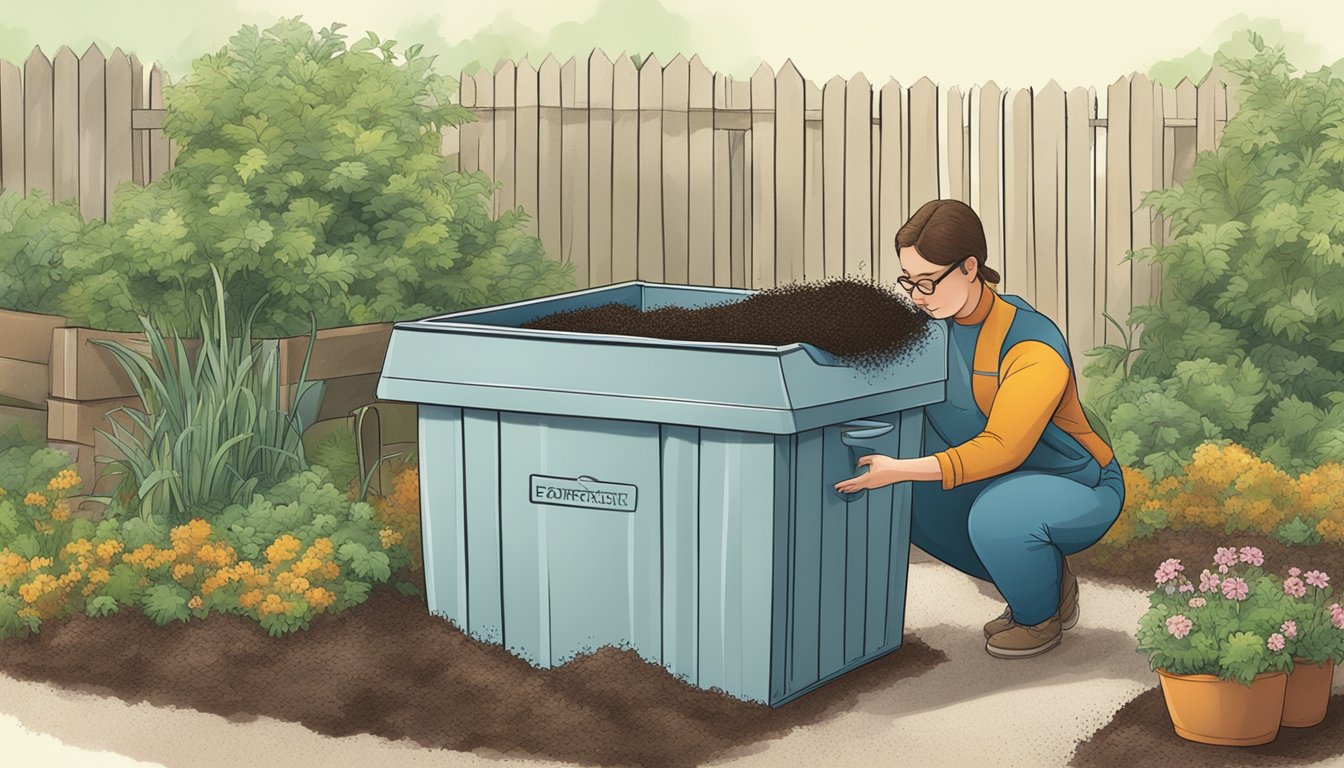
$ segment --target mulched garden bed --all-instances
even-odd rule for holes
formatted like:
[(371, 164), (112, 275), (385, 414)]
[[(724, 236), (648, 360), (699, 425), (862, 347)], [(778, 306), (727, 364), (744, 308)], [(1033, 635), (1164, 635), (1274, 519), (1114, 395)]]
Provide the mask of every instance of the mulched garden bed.
[(1280, 728), (1277, 738), (1269, 744), (1251, 747), (1203, 745), (1181, 738), (1174, 732), (1160, 688), (1153, 688), (1128, 701), (1109, 723), (1079, 745), (1069, 765), (1087, 768), (1133, 768), (1137, 766), (1216, 766), (1220, 768), (1259, 768), (1263, 766), (1294, 766), (1318, 763), (1344, 754), (1344, 693), (1332, 696), (1324, 722), (1309, 728)]
[(46, 624), (39, 635), (0, 643), (0, 670), (13, 677), (73, 687), (134, 702), (185, 707), (243, 721), (262, 715), (303, 725), (324, 735), (341, 736), (364, 733), (458, 751), (485, 748), (507, 754), (596, 765), (693, 766), (852, 708), (864, 693), (889, 687), (947, 661), (947, 655), (907, 634), (904, 647), (776, 710), (688, 686), (631, 651), (607, 647), (556, 669), (538, 670), (496, 646), (476, 642), (444, 620), (429, 614), (422, 599), (386, 589), (375, 592), (365, 604), (337, 616), (318, 616), (309, 631), (272, 639), (254, 622), (228, 615), (158, 627), (137, 612), (95, 620), (83, 616)]
[(1218, 547), (1255, 546), (1263, 551), (1266, 567), (1270, 572), (1284, 574), (1291, 565), (1305, 570), (1320, 570), (1332, 575), (1332, 587), (1344, 582), (1344, 545), (1323, 542), (1308, 546), (1286, 546), (1267, 534), (1186, 529), (1178, 531), (1160, 530), (1148, 538), (1131, 540), (1118, 547), (1098, 545), (1070, 557), (1070, 564), (1078, 575), (1149, 591), (1155, 587), (1154, 573), (1160, 563), (1169, 558), (1178, 558), (1185, 567), (1184, 575), (1198, 583), (1198, 574), (1205, 568), (1214, 569), (1213, 557)]
[(806, 342), (837, 356), (859, 369), (881, 368), (911, 351), (924, 334), (929, 317), (899, 292), (871, 282), (848, 277), (789, 284), (755, 292), (746, 298), (695, 309), (668, 307), (645, 311), (617, 303), (547, 315), (522, 324), (529, 329), (626, 335), (673, 340), (761, 344), (775, 346)]

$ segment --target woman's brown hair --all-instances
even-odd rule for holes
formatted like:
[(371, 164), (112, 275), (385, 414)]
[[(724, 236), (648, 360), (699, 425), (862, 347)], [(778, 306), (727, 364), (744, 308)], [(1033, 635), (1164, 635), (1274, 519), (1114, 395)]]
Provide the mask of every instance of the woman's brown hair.
[(914, 246), (922, 257), (932, 263), (947, 266), (958, 263), (971, 255), (977, 259), (978, 279), (997, 285), (1001, 279), (998, 272), (986, 265), (987, 247), (982, 222), (971, 207), (957, 200), (940, 199), (930, 201), (921, 206), (897, 232), (895, 242), (898, 253), (901, 247)]

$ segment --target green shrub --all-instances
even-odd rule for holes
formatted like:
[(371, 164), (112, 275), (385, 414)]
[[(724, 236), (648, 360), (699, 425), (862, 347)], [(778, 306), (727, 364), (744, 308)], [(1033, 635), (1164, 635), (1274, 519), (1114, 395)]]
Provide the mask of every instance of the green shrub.
[(1128, 323), (1143, 326), (1141, 346), (1129, 364), (1133, 349), (1111, 344), (1088, 353), (1098, 358), (1084, 371), (1095, 379), (1089, 400), (1107, 422), (1119, 461), (1165, 474), (1176, 472), (1204, 440), (1233, 440), (1289, 472), (1300, 473), (1326, 462), (1344, 461), (1344, 344), (1337, 333), (1344, 316), (1344, 105), (1344, 81), (1326, 70), (1295, 77), (1280, 48), (1268, 48), (1255, 37), (1256, 54), (1248, 60), (1221, 60), (1222, 65), (1241, 78), (1238, 112), (1228, 122), (1217, 151), (1200, 154), (1182, 187), (1151, 192), (1143, 200), (1171, 223), (1172, 241), (1130, 254), (1162, 265), (1162, 291), (1157, 304), (1135, 308)]
[(150, 296), (178, 326), (190, 321), (190, 288), (208, 281), (210, 263), (221, 265), (227, 296), (237, 312), (270, 293), (276, 297), (257, 317), (256, 333), (270, 338), (304, 333), (312, 315), (320, 328), (404, 319), (571, 290), (573, 266), (543, 257), (539, 240), (526, 234), (521, 208), (492, 219), (489, 202), (494, 183), (483, 173), (452, 173), (440, 150), (440, 129), (474, 119), (466, 109), (452, 102), (456, 82), (435, 73), (413, 45), (400, 56), (372, 35), (347, 47), (337, 24), (316, 33), (299, 20), (284, 20), (264, 31), (245, 26), (221, 51), (196, 59), (191, 73), (165, 90), (164, 132), (181, 147), (178, 158), (159, 183), (142, 188), (127, 184), (116, 196), (106, 233), (99, 230), (71, 278), (66, 307), (98, 328), (137, 330), (137, 310), (124, 299)]

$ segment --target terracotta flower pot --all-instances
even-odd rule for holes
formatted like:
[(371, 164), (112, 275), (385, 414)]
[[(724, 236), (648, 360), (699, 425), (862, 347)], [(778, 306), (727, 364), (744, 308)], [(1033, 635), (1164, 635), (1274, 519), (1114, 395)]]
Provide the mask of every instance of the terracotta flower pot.
[(1267, 672), (1256, 675), (1250, 687), (1209, 674), (1182, 675), (1169, 673), (1159, 667), (1158, 672), (1165, 701), (1176, 733), (1183, 738), (1200, 743), (1234, 746), (1251, 746), (1269, 743), (1277, 737), (1282, 717), (1287, 676), (1284, 672)]
[(1324, 720), (1330, 696), (1333, 673), (1335, 665), (1334, 660), (1313, 664), (1294, 657), (1295, 668), (1287, 677), (1284, 705), (1281, 721), (1282, 725), (1292, 727), (1308, 727), (1316, 725)]

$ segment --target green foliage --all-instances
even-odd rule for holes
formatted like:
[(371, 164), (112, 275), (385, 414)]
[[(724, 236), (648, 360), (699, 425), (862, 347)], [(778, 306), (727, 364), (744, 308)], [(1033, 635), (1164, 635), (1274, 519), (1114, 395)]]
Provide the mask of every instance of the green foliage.
[[(142, 354), (113, 341), (96, 340), (92, 343), (109, 348), (135, 388), (144, 410), (117, 409), (128, 413), (136, 428), (130, 429), (113, 419), (114, 435), (102, 431), (126, 458), (113, 463), (123, 476), (114, 499), (113, 515), (125, 504), (128, 511), (146, 513), (174, 524), (185, 522), (204, 507), (247, 499), (259, 483), (271, 483), (306, 466), (301, 437), (304, 426), (295, 416), (299, 403), (287, 413), (279, 407), (278, 343), (252, 341), (252, 323), (258, 306), (244, 320), (238, 336), (231, 332), (220, 275), (211, 267), (216, 289), (214, 312), (204, 305), (198, 333), (202, 343), (193, 366), (179, 335), (173, 331), (171, 347), (162, 330), (144, 316), (141, 320), (151, 354)], [(297, 389), (304, 390), (308, 362), (306, 358)]]
[(1162, 475), (1176, 472), (1203, 440), (1233, 440), (1289, 472), (1300, 473), (1325, 462), (1344, 461), (1344, 344), (1337, 336), (1344, 312), (1344, 81), (1325, 70), (1294, 78), (1281, 49), (1267, 47), (1253, 34), (1254, 56), (1220, 61), (1242, 81), (1237, 93), (1240, 108), (1226, 126), (1218, 151), (1201, 154), (1182, 187), (1151, 192), (1143, 202), (1171, 223), (1171, 241), (1130, 254), (1163, 266), (1163, 288), (1157, 304), (1135, 308), (1128, 319), (1129, 327), (1143, 326), (1140, 350), (1108, 345), (1088, 352), (1095, 359), (1084, 372), (1095, 380), (1088, 399), (1108, 424), (1119, 460)]
[(1285, 545), (1292, 546), (1309, 546), (1320, 542), (1322, 537), (1316, 530), (1315, 526), (1305, 521), (1299, 516), (1295, 516), (1293, 519), (1280, 525), (1274, 533), (1274, 538)]
[(174, 620), (186, 622), (190, 615), (186, 605), (191, 595), (179, 585), (167, 583), (159, 583), (146, 590), (142, 600), (143, 612), (157, 624), (162, 625)]
[(332, 484), (341, 489), (349, 488), (353, 482), (359, 475), (358, 451), (353, 433), (348, 429), (335, 429), (315, 444), (310, 455), (312, 464), (324, 467), (329, 471)]

